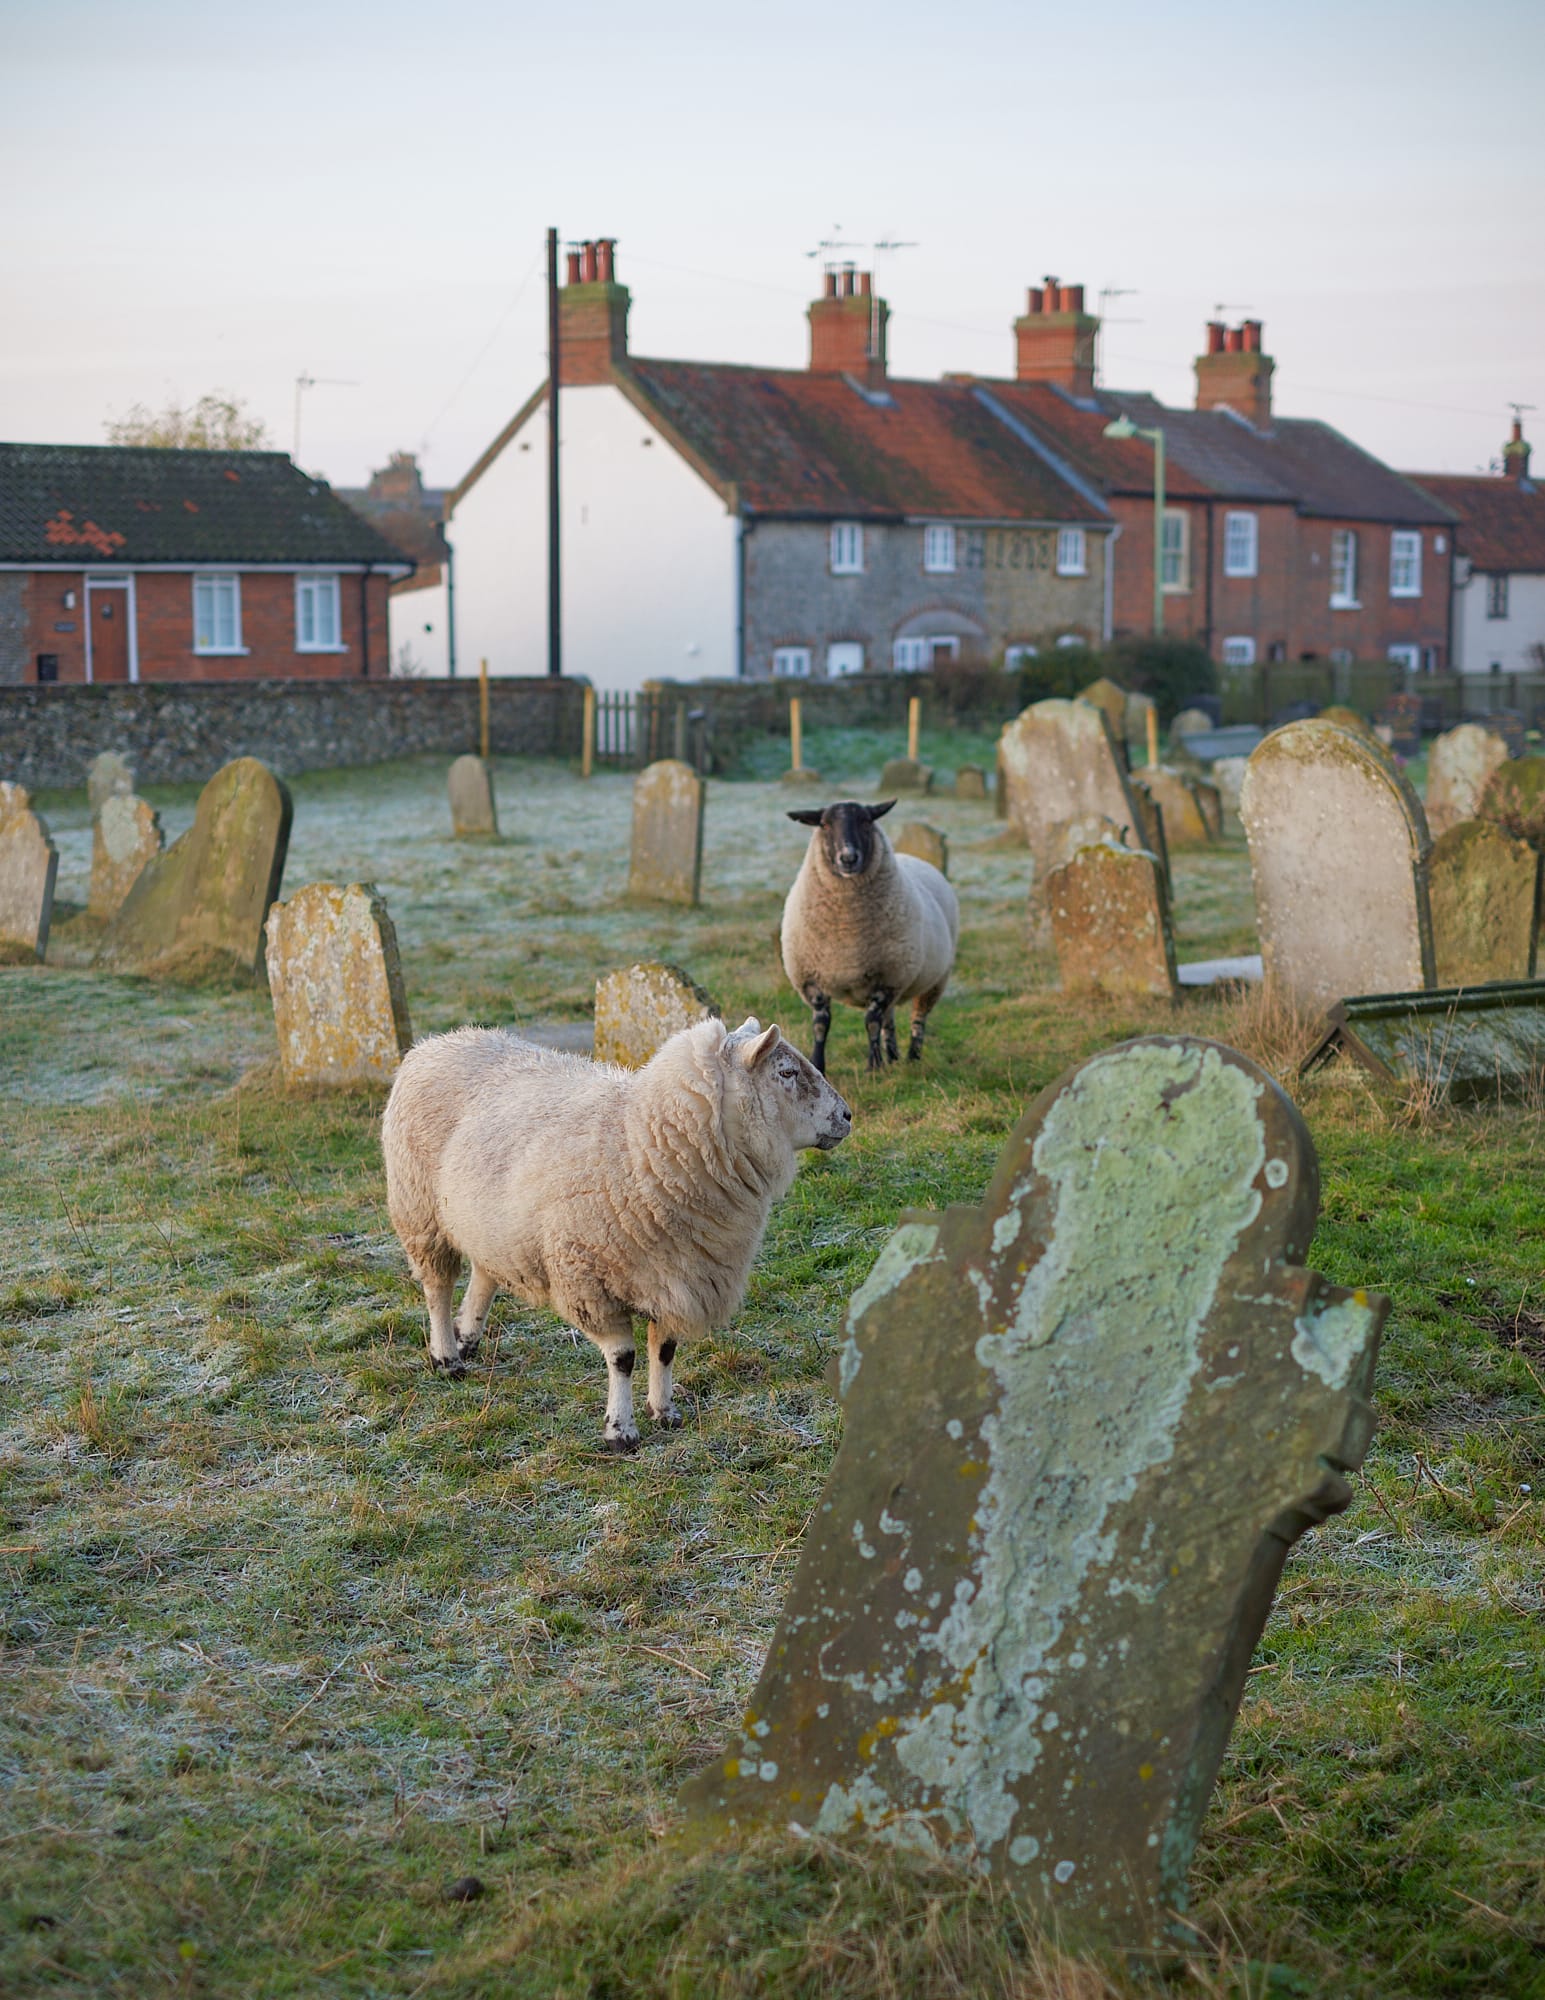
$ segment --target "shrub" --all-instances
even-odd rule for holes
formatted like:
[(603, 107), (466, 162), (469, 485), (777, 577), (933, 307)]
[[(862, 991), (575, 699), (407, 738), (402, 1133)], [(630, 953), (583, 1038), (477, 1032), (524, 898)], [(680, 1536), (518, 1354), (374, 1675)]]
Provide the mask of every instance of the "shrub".
[(1161, 722), (1166, 724), (1197, 695), (1217, 693), (1216, 667), (1205, 649), (1195, 641), (1152, 635), (1131, 635), (1115, 640), (1104, 656), (1101, 670), (1127, 691), (1145, 693), (1155, 700)]

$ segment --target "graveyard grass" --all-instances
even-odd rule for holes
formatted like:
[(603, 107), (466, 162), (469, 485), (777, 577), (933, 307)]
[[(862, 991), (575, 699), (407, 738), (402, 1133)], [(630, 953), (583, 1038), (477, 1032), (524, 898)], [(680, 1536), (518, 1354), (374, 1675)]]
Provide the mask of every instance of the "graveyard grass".
[[(1060, 1004), (1049, 959), (1023, 945), (1023, 857), (984, 806), (928, 797), (897, 806), (944, 829), (966, 918), (958, 979), (933, 1018), (925, 1062), (866, 1077), (857, 1015), (834, 1024), (832, 1076), (856, 1108), (855, 1136), (832, 1156), (809, 1156), (773, 1223), (737, 1327), (679, 1358), (688, 1425), (620, 1462), (598, 1452), (604, 1370), (548, 1317), (500, 1300), (483, 1354), (461, 1383), (430, 1376), (422, 1312), (383, 1209), (378, 1095), (285, 1097), (266, 997), (90, 974), (85, 793), (40, 799), (62, 851), (51, 966), (1, 970), (0, 1653), (0, 1990), (8, 1994), (691, 1996), (1118, 1996), (1153, 1990), (1118, 1963), (1061, 1953), (999, 1889), (877, 1848), (780, 1839), (725, 1853), (681, 1847), (674, 1793), (737, 1726), (838, 1439), (840, 1418), (825, 1376), (847, 1303), (902, 1210), (977, 1199), (1023, 1107), (1070, 1063), (1130, 1034), (1185, 1027), (1286, 1063), (1304, 1028), (1249, 1001)], [(1402, 1103), (1336, 1074), (1297, 1089), (1322, 1159), (1323, 1213), (1310, 1261), (1330, 1278), (1394, 1296), (1377, 1387), (1379, 1428), (1350, 1509), (1298, 1544), (1263, 1638), (1193, 1872), (1198, 1943), (1168, 1970), (1170, 1992), (1515, 1997), (1545, 1991), (1545, 1479), (1541, 1101), (1477, 1112)], [(700, 911), (626, 904), (629, 779), (498, 760), (500, 842), (452, 843), (442, 760), (298, 778), (287, 882), (376, 880), (398, 928), (414, 1028), (586, 1018), (597, 972), (647, 957), (679, 962), (737, 1019), (778, 1019), (808, 1047), (804, 1011), (780, 982), (773, 934), (804, 843), (772, 778), (710, 787)], [(1252, 949), (1248, 871), (1237, 827), (1222, 850), (1175, 858), (1181, 959)], [(863, 797), (894, 742), (811, 736), (807, 761)], [(150, 791), (172, 839), (191, 820), (193, 791)], [(924, 741), (926, 760), (991, 762), (991, 742)]]

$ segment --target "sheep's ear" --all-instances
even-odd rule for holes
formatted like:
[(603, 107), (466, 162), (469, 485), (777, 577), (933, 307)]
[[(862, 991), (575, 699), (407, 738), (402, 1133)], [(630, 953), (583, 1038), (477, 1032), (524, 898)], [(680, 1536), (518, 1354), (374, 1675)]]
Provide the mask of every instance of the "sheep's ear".
[(871, 822), (878, 819), (888, 813), (898, 803), (894, 798), (869, 807), (865, 808), (868, 818)]
[(759, 1020), (754, 1016), (748, 1016), (738, 1028), (726, 1031), (725, 1039), (726, 1043), (739, 1044), (754, 1038), (762, 1032)]
[(771, 1052), (780, 1039), (780, 1028), (773, 1023), (754, 1040), (740, 1048), (740, 1059), (747, 1070), (754, 1070)]
[(791, 820), (808, 826), (817, 827), (822, 823), (823, 815), (820, 810), (800, 809), (792, 809), (787, 811), (786, 816)]

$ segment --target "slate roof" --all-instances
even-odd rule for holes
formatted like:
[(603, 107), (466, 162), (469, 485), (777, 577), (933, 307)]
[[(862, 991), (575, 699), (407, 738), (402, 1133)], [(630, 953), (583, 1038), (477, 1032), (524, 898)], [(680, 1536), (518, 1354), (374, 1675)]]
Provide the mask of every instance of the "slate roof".
[[(1076, 399), (1051, 384), (1013, 381), (982, 380), (980, 390), (1052, 447), (1076, 472), (1114, 496), (1152, 497), (1155, 459), (1151, 445), (1142, 439), (1107, 439), (1103, 429), (1119, 412), (1113, 400), (1109, 408), (1094, 399)], [(1212, 496), (1213, 488), (1180, 464), (1167, 452), (1167, 490), (1171, 497), (1204, 499)]]
[(1456, 545), (1477, 570), (1494, 573), (1545, 573), (1545, 492), (1534, 481), (1494, 475), (1461, 476), (1413, 474), (1409, 478), (1457, 516)]
[(327, 483), (301, 472), (284, 453), (0, 443), (0, 563), (66, 567), (179, 563), (377, 565), (405, 573), (408, 565), (393, 544), (334, 495)]

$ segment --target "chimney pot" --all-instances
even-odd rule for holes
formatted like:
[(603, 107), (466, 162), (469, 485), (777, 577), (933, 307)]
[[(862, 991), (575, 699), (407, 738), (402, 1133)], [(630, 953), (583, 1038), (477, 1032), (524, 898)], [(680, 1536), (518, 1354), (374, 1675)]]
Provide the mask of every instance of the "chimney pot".
[(608, 283), (613, 282), (615, 239), (597, 239), (597, 250), (598, 277), (601, 282)]
[(580, 256), (578, 250), (571, 249), (566, 254), (566, 282), (570, 285), (577, 285), (580, 281)]
[(582, 244), (580, 256), (582, 282), (587, 284), (596, 282), (596, 247), (593, 241), (587, 240)]
[(1038, 315), (1044, 311), (1044, 288), (1032, 286), (1028, 288), (1027, 297), (1027, 311), (1029, 315)]
[(1225, 329), (1224, 348), (1225, 353), (1236, 353), (1242, 351), (1242, 338), (1240, 329), (1229, 327)]
[(1090, 397), (1094, 386), (1094, 335), (1084, 311), (1085, 287), (1075, 284), (1062, 285), (1055, 275), (1047, 274), (1039, 285), (1027, 287), (1027, 313), (1015, 322), (1017, 380), (1052, 384), (1077, 397)]
[(1081, 314), (1084, 309), (1084, 295), (1085, 289), (1082, 284), (1064, 286), (1061, 291), (1062, 310)]
[(858, 285), (859, 295), (869, 297), (872, 293), (872, 274), (868, 272), (858, 273)]
[(824, 275), (824, 296), (828, 298), (835, 298), (838, 294), (838, 275), (835, 267), (827, 266)]
[(1222, 322), (1214, 320), (1207, 323), (1206, 330), (1206, 353), (1210, 355), (1223, 352), (1225, 329)]
[(1251, 353), (1261, 353), (1262, 341), (1262, 324), (1259, 320), (1251, 319), (1243, 322), (1242, 328), (1244, 351)]

